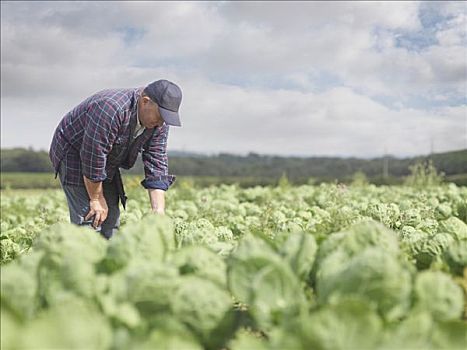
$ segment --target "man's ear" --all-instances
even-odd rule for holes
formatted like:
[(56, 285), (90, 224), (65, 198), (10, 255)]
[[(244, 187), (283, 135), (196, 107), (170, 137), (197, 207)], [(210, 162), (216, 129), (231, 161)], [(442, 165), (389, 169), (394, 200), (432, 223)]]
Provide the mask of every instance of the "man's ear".
[(157, 107), (158, 106), (157, 103), (156, 103), (147, 96), (143, 96), (143, 103), (146, 104), (153, 104)]

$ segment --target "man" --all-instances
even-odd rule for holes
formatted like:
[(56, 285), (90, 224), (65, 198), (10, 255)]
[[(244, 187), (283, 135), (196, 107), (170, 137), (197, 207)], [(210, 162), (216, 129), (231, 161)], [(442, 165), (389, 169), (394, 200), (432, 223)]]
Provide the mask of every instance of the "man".
[(166, 80), (159, 80), (141, 88), (103, 90), (89, 97), (64, 116), (55, 131), (50, 148), (49, 155), (55, 170), (55, 177), (60, 173), (60, 180), (67, 199), (70, 212), (70, 221), (78, 225), (91, 225), (108, 239), (116, 232), (120, 224), (119, 199), (125, 209), (126, 197), (124, 191), (119, 168), (130, 169), (135, 163), (138, 155), (141, 151), (146, 178), (140, 183), (148, 190), (151, 207), (154, 213), (164, 214), (165, 206), (165, 193), (175, 180), (175, 176), (168, 174), (167, 142), (169, 125), (181, 126), (180, 118), (178, 113), (183, 93), (177, 85)]

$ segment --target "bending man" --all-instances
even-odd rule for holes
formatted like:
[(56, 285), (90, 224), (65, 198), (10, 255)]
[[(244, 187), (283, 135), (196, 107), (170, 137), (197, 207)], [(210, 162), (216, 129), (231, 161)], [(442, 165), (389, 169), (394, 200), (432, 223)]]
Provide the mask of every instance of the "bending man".
[(181, 126), (179, 112), (182, 96), (180, 88), (175, 84), (166, 80), (158, 80), (144, 87), (136, 88), (103, 90), (87, 98), (63, 117), (55, 131), (50, 148), (49, 155), (55, 170), (55, 176), (59, 176), (66, 197), (70, 212), (70, 221), (78, 225), (91, 225), (105, 237), (110, 238), (118, 229), (120, 222), (119, 200), (125, 209), (126, 198), (119, 168), (129, 169), (134, 166), (139, 153), (141, 153), (146, 177), (141, 183), (144, 188), (148, 189), (151, 208), (154, 213), (163, 214), (165, 209), (165, 193), (175, 180), (175, 176), (168, 174), (167, 142), (169, 125)]

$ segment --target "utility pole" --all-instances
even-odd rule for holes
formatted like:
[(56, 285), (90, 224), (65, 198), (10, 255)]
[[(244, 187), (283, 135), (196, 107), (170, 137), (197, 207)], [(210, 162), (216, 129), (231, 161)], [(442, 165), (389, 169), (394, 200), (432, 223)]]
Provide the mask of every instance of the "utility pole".
[(434, 137), (432, 134), (430, 137), (430, 158), (431, 160), (434, 153)]
[(383, 161), (383, 178), (386, 179), (388, 178), (389, 165), (389, 161), (387, 153), (387, 149), (385, 146)]

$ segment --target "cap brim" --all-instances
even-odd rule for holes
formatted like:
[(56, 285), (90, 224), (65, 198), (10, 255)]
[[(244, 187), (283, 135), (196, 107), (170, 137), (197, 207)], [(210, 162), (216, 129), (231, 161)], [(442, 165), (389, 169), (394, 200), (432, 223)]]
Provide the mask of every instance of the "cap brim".
[(181, 126), (180, 116), (179, 116), (178, 112), (174, 112), (163, 108), (159, 106), (160, 113), (166, 124), (174, 126)]

